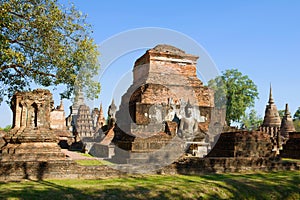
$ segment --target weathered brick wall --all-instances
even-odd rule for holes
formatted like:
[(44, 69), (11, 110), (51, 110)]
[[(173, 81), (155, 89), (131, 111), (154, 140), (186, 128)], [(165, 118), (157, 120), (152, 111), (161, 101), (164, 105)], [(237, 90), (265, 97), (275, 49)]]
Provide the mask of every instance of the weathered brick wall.
[(81, 166), (70, 160), (65, 161), (59, 161), (37, 162), (34, 161), (30, 162), (0, 162), (0, 181), (9, 181), (25, 179), (41, 180), (44, 179), (96, 179), (112, 177), (117, 177), (125, 174), (108, 166), (103, 165), (99, 166)]
[(276, 160), (269, 158), (258, 157), (254, 158), (253, 157), (243, 158), (226, 158), (222, 157), (216, 158), (204, 158), (190, 157), (186, 157), (180, 159), (172, 164), (161, 169), (157, 171), (162, 174), (178, 174), (193, 175), (209, 173), (217, 173), (238, 172), (269, 171), (276, 170), (274, 171), (281, 170), (300, 170), (300, 166), (299, 163), (291, 162), (290, 163), (286, 162), (281, 162), (280, 160)]
[[(40, 180), (47, 179), (98, 179), (119, 177), (126, 176), (126, 173), (118, 170), (116, 168), (122, 169), (122, 165), (118, 166), (115, 166), (115, 169), (110, 166), (100, 165), (102, 166), (81, 166), (70, 160), (58, 161), (38, 162), (34, 161), (30, 162), (14, 162), (10, 161), (4, 162), (0, 162), (0, 181), (18, 181), (24, 179)], [(300, 163), (290, 162), (283, 162), (279, 160), (275, 160), (270, 158), (213, 158), (183, 157), (169, 165), (156, 170), (147, 172), (147, 174), (176, 174), (195, 175), (209, 173), (243, 172), (282, 170), (300, 170)], [(144, 168), (151, 168), (151, 166), (145, 165)], [(133, 163), (132, 168), (136, 167)]]
[[(137, 149), (147, 151), (152, 151), (151, 145), (157, 149), (164, 146), (164, 142), (160, 142), (154, 138), (149, 139), (155, 133), (168, 135), (168, 130), (161, 127), (165, 120), (172, 121), (172, 119), (165, 119), (170, 110), (176, 112), (177, 118), (173, 119), (179, 123), (179, 119), (184, 115), (184, 107), (188, 101), (193, 106), (195, 118), (199, 121), (199, 129), (203, 132), (208, 133), (211, 116), (211, 112), (214, 105), (214, 93), (208, 87), (204, 86), (202, 82), (197, 76), (196, 67), (198, 56), (188, 54), (178, 48), (167, 45), (159, 45), (154, 48), (149, 50), (135, 62), (133, 72), (134, 78), (133, 83), (127, 91), (122, 97), (120, 108), (116, 115), (118, 128), (123, 131), (116, 133), (116, 141), (119, 147), (123, 147)], [(121, 141), (117, 138), (127, 138), (120, 136), (124, 133), (139, 138), (149, 138), (146, 140), (136, 140), (130, 145), (124, 141)], [(175, 130), (175, 126), (171, 128), (173, 132), (172, 136), (176, 135)], [(208, 141), (214, 141), (210, 137)]]
[[(196, 72), (196, 65), (198, 57), (193, 55), (187, 54), (183, 51), (174, 47), (167, 45), (159, 45), (154, 48), (149, 50), (135, 62), (133, 71), (134, 77), (133, 83), (127, 91), (122, 97), (120, 108), (117, 114), (117, 122), (124, 131), (130, 133), (130, 127), (125, 125), (133, 122), (142, 124), (146, 124), (149, 120), (145, 114), (150, 105), (168, 105), (168, 99), (172, 98), (175, 102), (186, 101), (184, 102), (190, 101), (191, 104), (195, 106), (199, 106), (200, 110), (207, 116), (206, 124), (201, 125), (201, 130), (208, 130), (208, 125), (210, 120), (209, 109), (214, 107), (213, 91), (206, 87), (198, 78)], [(141, 104), (148, 105), (143, 107)]]
[(263, 132), (257, 131), (251, 131), (253, 132), (245, 131), (240, 131), (236, 132), (227, 132), (220, 135), (219, 139), (214, 147), (206, 157), (271, 157), (275, 155), (272, 151), (272, 143), (269, 135)]
[(0, 130), (0, 148), (5, 145), (5, 141), (3, 137), (6, 133), (5, 131)]
[(67, 129), (66, 124), (65, 118), (65, 114), (64, 110), (54, 110), (50, 112), (50, 128), (55, 129), (61, 130), (65, 130)]
[(285, 144), (284, 143), (283, 148), (280, 152), (280, 156), (285, 158), (289, 158), (300, 159), (300, 132), (293, 132), (289, 133), (289, 138)]

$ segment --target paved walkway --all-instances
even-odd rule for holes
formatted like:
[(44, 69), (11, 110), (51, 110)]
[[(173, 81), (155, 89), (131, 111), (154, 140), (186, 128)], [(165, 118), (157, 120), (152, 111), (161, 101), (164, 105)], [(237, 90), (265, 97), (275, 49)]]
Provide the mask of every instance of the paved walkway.
[(70, 151), (66, 149), (62, 149), (61, 151), (66, 155), (73, 160), (96, 160), (98, 159), (94, 157), (90, 157), (84, 156), (79, 153), (74, 151)]

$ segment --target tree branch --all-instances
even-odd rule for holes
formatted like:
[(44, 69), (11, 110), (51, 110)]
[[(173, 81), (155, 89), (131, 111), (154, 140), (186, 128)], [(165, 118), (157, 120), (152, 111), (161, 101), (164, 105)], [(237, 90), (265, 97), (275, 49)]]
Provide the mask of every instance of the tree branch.
[(28, 46), (24, 44), (18, 40), (13, 40), (9, 39), (10, 43), (14, 43), (19, 44), (19, 45), (24, 47), (27, 48), (31, 49), (35, 51), (37, 49), (30, 46)]
[(19, 75), (24, 76), (24, 72), (23, 74), (18, 68), (21, 68), (25, 70), (25, 69), (33, 73), (38, 74), (43, 76), (47, 76), (54, 77), (55, 79), (56, 75), (55, 74), (43, 72), (41, 71), (28, 68), (27, 68), (23, 65), (19, 64), (21, 65), (12, 64), (10, 65), (6, 65), (1, 67), (0, 69), (0, 73), (7, 69), (14, 69)]
[(29, 19), (25, 18), (25, 16), (11, 11), (8, 11), (8, 13), (12, 14), (20, 18), (28, 20)]

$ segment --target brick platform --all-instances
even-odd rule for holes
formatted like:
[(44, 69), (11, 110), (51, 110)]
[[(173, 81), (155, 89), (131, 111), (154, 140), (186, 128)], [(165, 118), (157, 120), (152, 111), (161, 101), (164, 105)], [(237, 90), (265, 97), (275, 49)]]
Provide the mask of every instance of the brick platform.
[(289, 133), (289, 138), (285, 144), (284, 143), (283, 148), (280, 152), (280, 156), (284, 158), (289, 158), (300, 159), (300, 132), (293, 132)]

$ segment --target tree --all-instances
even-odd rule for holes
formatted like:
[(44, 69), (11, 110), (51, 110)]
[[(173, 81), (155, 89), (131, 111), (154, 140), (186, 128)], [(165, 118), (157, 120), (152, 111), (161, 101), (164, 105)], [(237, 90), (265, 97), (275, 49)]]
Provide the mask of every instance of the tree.
[(294, 126), (297, 132), (300, 132), (300, 107), (298, 107), (298, 108), (294, 115), (293, 116), (293, 120)]
[(66, 98), (70, 97), (76, 87), (89, 92), (85, 94), (90, 98), (97, 97), (100, 91), (100, 84), (92, 80), (93, 75), (97, 74), (100, 67), (98, 60), (99, 51), (91, 36), (92, 31), (90, 25), (86, 23), (86, 16), (82, 15), (73, 5), (67, 8), (57, 3), (57, 0), (2, 0), (0, 6), (0, 25), (1, 29), (0, 40), (0, 104), (5, 96), (11, 97), (15, 91), (22, 91), (29, 90), (33, 83), (44, 87), (62, 85), (66, 88), (61, 95)]
[(263, 120), (257, 113), (256, 110), (252, 109), (251, 109), (249, 113), (244, 115), (241, 120), (241, 122), (246, 129), (250, 130), (254, 130), (258, 129), (258, 127), (262, 124)]
[(0, 130), (2, 130), (6, 132), (9, 132), (11, 129), (11, 125), (7, 125), (5, 128), (1, 128), (0, 126)]
[(293, 121), (296, 132), (300, 132), (300, 120), (298, 119), (297, 119)]
[(298, 108), (294, 115), (293, 114), (293, 119), (296, 120), (300, 120), (300, 107), (298, 107)]
[(278, 113), (281, 119), (283, 118), (285, 114), (285, 110), (278, 110)]
[(242, 116), (244, 116), (247, 108), (254, 106), (255, 99), (258, 98), (258, 94), (257, 87), (253, 82), (248, 76), (244, 75), (236, 69), (228, 70), (222, 73), (222, 75), (217, 77), (214, 79), (208, 82), (209, 87), (215, 91), (215, 103), (216, 107), (221, 108), (226, 108), (226, 121), (229, 126), (233, 122), (239, 122)]

